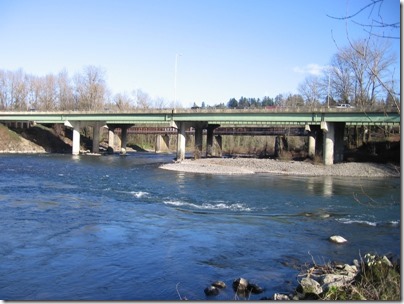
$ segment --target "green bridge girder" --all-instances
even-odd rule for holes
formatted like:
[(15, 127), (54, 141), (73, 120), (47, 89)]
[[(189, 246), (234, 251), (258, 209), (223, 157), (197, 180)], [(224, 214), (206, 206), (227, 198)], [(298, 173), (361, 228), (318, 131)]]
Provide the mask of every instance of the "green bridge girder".
[(381, 112), (349, 111), (344, 110), (334, 111), (294, 111), (240, 110), (207, 110), (201, 111), (179, 110), (150, 110), (127, 113), (108, 113), (92, 112), (0, 112), (0, 122), (26, 122), (30, 121), (38, 123), (61, 123), (78, 121), (85, 122), (104, 122), (107, 124), (169, 124), (173, 122), (206, 122), (213, 124), (227, 125), (232, 124), (254, 125), (261, 124), (271, 125), (282, 124), (300, 125), (311, 124), (319, 124), (324, 121), (327, 122), (344, 122), (348, 124), (375, 124), (379, 125), (394, 124), (400, 124), (400, 114), (396, 112)]

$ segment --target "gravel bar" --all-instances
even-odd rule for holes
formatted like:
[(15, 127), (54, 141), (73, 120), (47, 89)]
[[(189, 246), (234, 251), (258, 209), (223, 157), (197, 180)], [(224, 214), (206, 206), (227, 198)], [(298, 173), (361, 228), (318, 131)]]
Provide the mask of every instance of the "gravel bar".
[(313, 164), (309, 162), (299, 161), (282, 161), (271, 159), (237, 158), (203, 158), (196, 160), (186, 159), (180, 162), (176, 162), (160, 165), (162, 169), (184, 172), (210, 174), (234, 175), (235, 174), (246, 174), (265, 173), (283, 175), (316, 176), (339, 176), (362, 177), (400, 177), (400, 167), (392, 164), (366, 163), (360, 163), (352, 162), (340, 163), (326, 166), (321, 164)]

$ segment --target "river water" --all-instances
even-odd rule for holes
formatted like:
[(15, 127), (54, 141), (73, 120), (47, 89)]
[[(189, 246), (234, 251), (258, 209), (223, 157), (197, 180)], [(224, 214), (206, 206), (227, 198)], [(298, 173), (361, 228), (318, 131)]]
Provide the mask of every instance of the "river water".
[[(0, 155), (0, 240), (0, 299), (9, 300), (179, 300), (179, 296), (192, 300), (234, 300), (231, 282), (241, 276), (263, 287), (265, 293), (251, 296), (252, 300), (273, 296), (273, 292), (289, 292), (295, 287), (300, 265), (314, 261), (319, 264), (331, 261), (351, 262), (368, 252), (400, 254), (401, 243), (400, 232), (401, 211), (400, 200), (400, 178), (372, 179), (368, 178), (298, 177), (263, 174), (239, 176), (226, 176), (183, 173), (159, 169), (160, 164), (172, 161), (173, 155), (134, 153), (124, 157), (113, 155), (107, 156), (35, 155)], [(206, 298), (203, 289), (216, 280), (223, 280), (228, 286), (218, 297)], [(341, 235), (349, 241), (345, 244), (339, 245), (327, 241), (331, 235)]]

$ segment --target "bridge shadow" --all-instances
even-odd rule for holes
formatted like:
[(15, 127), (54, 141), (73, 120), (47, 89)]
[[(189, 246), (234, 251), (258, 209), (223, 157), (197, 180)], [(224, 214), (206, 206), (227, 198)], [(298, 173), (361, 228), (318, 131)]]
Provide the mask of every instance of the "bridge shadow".
[(46, 152), (51, 153), (71, 153), (72, 148), (69, 144), (62, 140), (61, 136), (58, 135), (52, 128), (48, 128), (44, 126), (38, 125), (37, 126), (33, 126), (29, 128), (9, 128), (11, 129), (25, 139), (34, 143), (44, 148)]

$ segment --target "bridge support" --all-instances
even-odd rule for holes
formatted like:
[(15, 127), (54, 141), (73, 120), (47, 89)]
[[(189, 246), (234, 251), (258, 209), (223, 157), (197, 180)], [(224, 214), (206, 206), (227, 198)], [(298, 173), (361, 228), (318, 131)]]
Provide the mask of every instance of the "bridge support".
[(92, 152), (95, 153), (99, 153), (100, 135), (100, 130), (103, 124), (102, 122), (94, 122), (93, 126), (92, 124), (93, 130), (93, 135), (92, 148)]
[(177, 161), (181, 161), (185, 159), (186, 136), (186, 123), (184, 122), (178, 122), (176, 123), (178, 131), (177, 136), (177, 152), (176, 159)]
[(66, 120), (64, 123), (65, 126), (73, 129), (72, 144), (72, 155), (79, 155), (80, 151), (80, 133), (81, 123), (80, 121), (76, 121), (70, 122)]
[(213, 156), (213, 140), (214, 138), (213, 133), (216, 128), (220, 127), (220, 125), (218, 124), (209, 124), (207, 128), (207, 142), (206, 153), (206, 157), (210, 157)]
[(163, 135), (158, 134), (156, 137), (156, 141), (155, 150), (156, 153), (167, 152), (169, 151), (169, 134)]
[(345, 123), (339, 123), (321, 122), (321, 128), (324, 132), (323, 155), (323, 160), (325, 165), (331, 165), (335, 163), (343, 161), (344, 143), (343, 139), (344, 133)]
[(316, 154), (316, 148), (319, 137), (321, 130), (319, 125), (307, 125), (305, 128), (308, 133), (308, 156), (313, 159)]
[(218, 149), (216, 154), (221, 157), (222, 155), (222, 136), (220, 135), (216, 135), (215, 138), (218, 145)]
[[(112, 124), (108, 126), (109, 130), (108, 135), (108, 145), (113, 151), (120, 150), (122, 154), (126, 154), (127, 138), (127, 130), (133, 125), (129, 124), (120, 124), (112, 125)], [(120, 138), (116, 133), (115, 135), (115, 129), (118, 129), (117, 128), (121, 129), (121, 134)]]
[(127, 138), (127, 131), (130, 126), (122, 126), (121, 129), (121, 154), (126, 154)]
[(193, 126), (195, 130), (195, 142), (194, 157), (195, 159), (199, 159), (202, 155), (203, 143), (203, 129), (206, 129), (208, 126), (206, 122), (196, 122), (198, 123), (194, 123)]
[(72, 155), (79, 155), (80, 151), (80, 122), (76, 122), (78, 123), (74, 123), (73, 129), (73, 133), (72, 142), (73, 140), (72, 147)]

